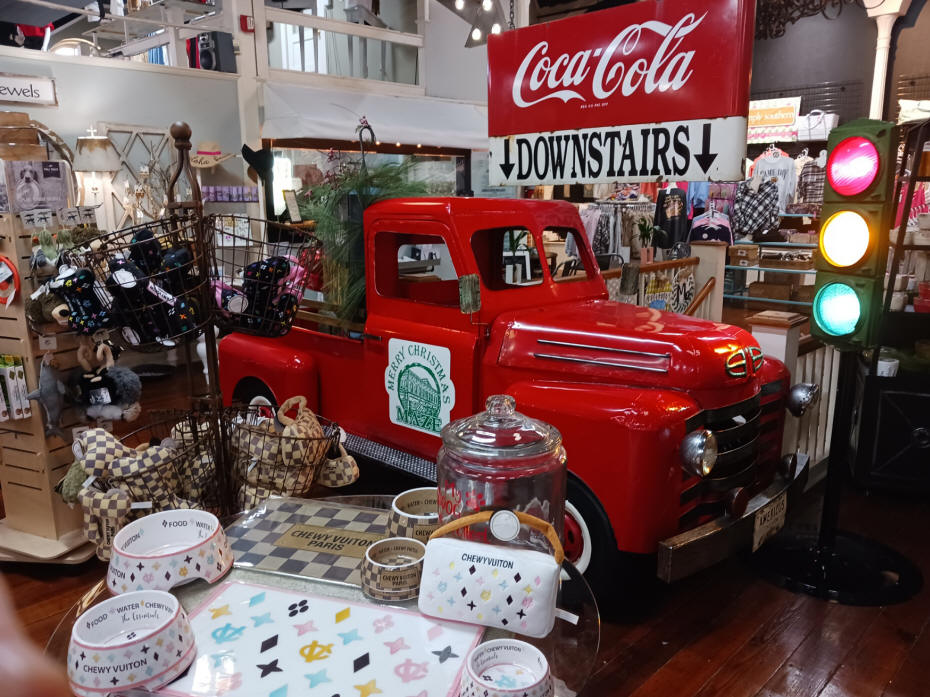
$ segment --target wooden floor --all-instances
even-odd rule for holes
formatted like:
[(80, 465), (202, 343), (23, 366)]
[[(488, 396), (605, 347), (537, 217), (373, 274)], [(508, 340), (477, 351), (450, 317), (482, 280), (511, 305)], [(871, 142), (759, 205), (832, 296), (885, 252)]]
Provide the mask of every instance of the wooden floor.
[[(582, 697), (782, 697), (927, 697), (930, 692), (930, 589), (926, 589), (906, 604), (884, 608), (847, 607), (785, 592), (756, 578), (744, 562), (733, 559), (664, 590), (649, 617), (636, 623), (603, 623), (598, 667)], [(0, 575), (10, 587), (19, 616), (31, 637), (43, 646), (62, 615), (105, 571), (104, 563), (94, 560), (78, 567), (0, 564)], [(880, 539), (910, 557), (930, 580), (930, 503), (905, 500), (884, 495), (850, 492), (845, 499), (842, 522), (847, 529)], [(162, 386), (150, 390), (150, 399), (166, 401)]]

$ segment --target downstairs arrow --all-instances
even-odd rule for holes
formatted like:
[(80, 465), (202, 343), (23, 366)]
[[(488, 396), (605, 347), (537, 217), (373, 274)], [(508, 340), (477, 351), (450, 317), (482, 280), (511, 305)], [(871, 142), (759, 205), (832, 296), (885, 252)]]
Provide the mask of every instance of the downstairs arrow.
[(703, 140), (701, 153), (693, 156), (706, 175), (717, 156), (717, 153), (710, 153), (709, 150), (712, 126), (709, 122), (703, 125)]
[(499, 165), (506, 179), (509, 178), (512, 171), (515, 166), (515, 163), (511, 163), (510, 158), (509, 140), (503, 140), (504, 152), (504, 162)]

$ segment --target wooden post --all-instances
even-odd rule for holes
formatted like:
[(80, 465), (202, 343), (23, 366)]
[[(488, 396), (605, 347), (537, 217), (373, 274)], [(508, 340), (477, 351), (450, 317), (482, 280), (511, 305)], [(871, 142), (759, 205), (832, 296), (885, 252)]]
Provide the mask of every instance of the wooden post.
[[(808, 321), (807, 317), (797, 313), (777, 311), (763, 311), (747, 318), (750, 329), (766, 356), (777, 358), (783, 362), (791, 375), (790, 385), (795, 383), (801, 326)], [(786, 418), (782, 444), (783, 451), (796, 452), (798, 433), (798, 418)]]
[(707, 318), (716, 322), (722, 321), (725, 266), (727, 257), (727, 246), (725, 242), (719, 241), (696, 241), (690, 243), (693, 256), (699, 258), (699, 263), (695, 270), (695, 289), (702, 289), (711, 277), (715, 278), (716, 282), (706, 302), (708, 306)]

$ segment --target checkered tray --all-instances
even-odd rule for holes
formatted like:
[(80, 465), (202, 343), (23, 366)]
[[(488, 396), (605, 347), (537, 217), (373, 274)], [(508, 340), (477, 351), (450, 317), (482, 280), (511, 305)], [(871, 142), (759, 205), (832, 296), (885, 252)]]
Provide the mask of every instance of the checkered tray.
[(388, 511), (320, 500), (310, 500), (291, 498), (272, 498), (240, 518), (225, 531), (236, 559), (233, 566), (283, 575), (310, 578), (333, 583), (359, 587), (361, 583), (359, 567), (368, 545), (386, 536)]

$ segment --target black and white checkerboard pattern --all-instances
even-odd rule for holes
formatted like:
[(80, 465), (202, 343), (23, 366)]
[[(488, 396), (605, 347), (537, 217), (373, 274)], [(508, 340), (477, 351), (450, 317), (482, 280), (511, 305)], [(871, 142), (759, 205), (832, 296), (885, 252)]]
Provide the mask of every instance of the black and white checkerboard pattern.
[(263, 516), (248, 515), (228, 528), (226, 533), (235, 556), (234, 566), (285, 575), (313, 578), (336, 583), (361, 586), (360, 568), (362, 559), (343, 555), (275, 546), (275, 541), (296, 524), (317, 526), (332, 529), (374, 533), (386, 536), (388, 512), (321, 501), (296, 501), (284, 499), (270, 499), (261, 507), (267, 510)]

